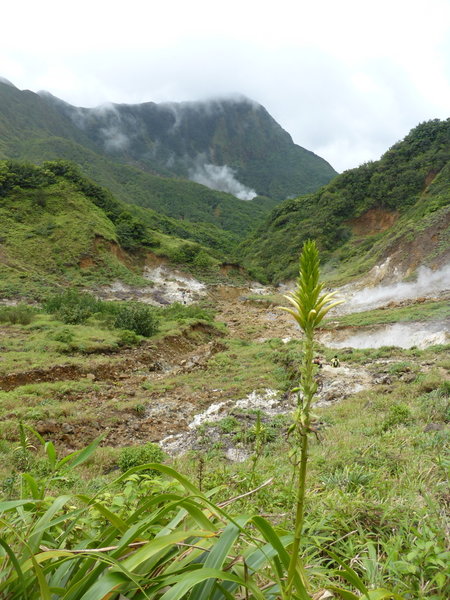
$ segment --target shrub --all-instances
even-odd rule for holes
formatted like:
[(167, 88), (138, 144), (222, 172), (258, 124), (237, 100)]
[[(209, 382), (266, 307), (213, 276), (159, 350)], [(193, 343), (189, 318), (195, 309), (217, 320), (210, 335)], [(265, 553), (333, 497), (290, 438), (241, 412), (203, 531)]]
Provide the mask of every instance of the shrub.
[(133, 331), (127, 330), (126, 329), (119, 332), (118, 341), (120, 346), (133, 346), (139, 344), (140, 339), (138, 335)]
[[(118, 463), (120, 469), (123, 473), (134, 467), (154, 462), (161, 462), (164, 457), (164, 453), (158, 445), (150, 442), (149, 442), (141, 446), (131, 446), (122, 448), (119, 456)], [(156, 471), (149, 470), (152, 472), (156, 474)]]
[(32, 322), (34, 317), (35, 311), (32, 307), (25, 305), (18, 305), (16, 306), (7, 306), (0, 308), (0, 322), (8, 322), (12, 324), (16, 324), (27, 325)]
[(61, 293), (51, 296), (44, 301), (43, 306), (46, 311), (54, 314), (60, 320), (67, 324), (79, 324), (83, 323), (91, 316), (95, 313), (100, 311), (102, 303), (90, 294), (73, 289), (69, 289)]
[(145, 337), (149, 337), (153, 335), (158, 331), (159, 325), (159, 321), (155, 309), (147, 305), (136, 303), (127, 303), (120, 307), (117, 312), (113, 323), (114, 327), (131, 331), (137, 334)]
[(362, 467), (358, 466), (351, 468), (347, 466), (343, 468), (337, 468), (331, 473), (327, 474), (322, 477), (322, 483), (327, 487), (336, 487), (342, 490), (350, 493), (355, 492), (361, 487), (365, 487), (371, 482), (373, 475)]
[(68, 344), (72, 342), (74, 338), (74, 333), (67, 328), (63, 328), (52, 335), (51, 338), (55, 341), (57, 341)]
[(390, 407), (388, 414), (384, 420), (382, 424), (382, 430), (387, 431), (392, 428), (401, 425), (408, 425), (412, 420), (412, 416), (409, 407), (403, 404), (395, 404)]
[(184, 305), (178, 302), (176, 302), (168, 307), (161, 310), (161, 314), (168, 319), (173, 319), (178, 321), (182, 321), (186, 319), (198, 319), (210, 322), (214, 321), (214, 311), (210, 309), (204, 308), (198, 304)]

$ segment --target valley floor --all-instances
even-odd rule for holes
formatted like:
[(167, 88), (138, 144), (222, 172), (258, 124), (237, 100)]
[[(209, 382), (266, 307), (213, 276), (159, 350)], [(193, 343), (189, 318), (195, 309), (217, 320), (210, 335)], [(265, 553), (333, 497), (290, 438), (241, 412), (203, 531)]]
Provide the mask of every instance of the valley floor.
[[(119, 347), (108, 337), (111, 333), (79, 326), (81, 334), (39, 315), (30, 325), (0, 325), (3, 350), (0, 368), (1, 485), (6, 498), (13, 498), (18, 488), (20, 470), (25, 468), (16, 452), (20, 436), (18, 421), (31, 425), (44, 439), (54, 441), (59, 453), (82, 448), (101, 434), (106, 434), (94, 457), (82, 467), (79, 475), (54, 484), (65, 488), (96, 491), (115, 476), (123, 447), (157, 441), (168, 454), (167, 461), (196, 481), (202, 490), (218, 487), (217, 500), (244, 495), (235, 508), (267, 515), (277, 524), (289, 528), (293, 500), (292, 479), (293, 441), (289, 436), (290, 416), (297, 400), (290, 390), (297, 384), (302, 339), (290, 316), (277, 309), (283, 297), (258, 293), (254, 289), (214, 287), (204, 301), (216, 311), (215, 323), (191, 319), (132, 347)], [(318, 371), (318, 391), (308, 481), (305, 552), (312, 564), (325, 564), (326, 556), (314, 549), (321, 544), (347, 557), (352, 555), (359, 570), (372, 578), (373, 585), (388, 584), (409, 598), (446, 598), (445, 562), (448, 558), (448, 467), (450, 363), (449, 344), (441, 343), (426, 347), (333, 348), (319, 345), (317, 352), (324, 365)], [(370, 312), (331, 318), (320, 334), (323, 341), (357, 334), (361, 329), (383, 327), (400, 313), (403, 324), (441, 323), (441, 332), (448, 326), (448, 297), (409, 303)], [(33, 444), (31, 472), (40, 474), (46, 460)], [(257, 427), (263, 427), (264, 445), (255, 444)], [(337, 351), (341, 365), (334, 369), (329, 363)], [(260, 492), (247, 495), (252, 489), (264, 484)], [(72, 339), (72, 351), (62, 339)]]

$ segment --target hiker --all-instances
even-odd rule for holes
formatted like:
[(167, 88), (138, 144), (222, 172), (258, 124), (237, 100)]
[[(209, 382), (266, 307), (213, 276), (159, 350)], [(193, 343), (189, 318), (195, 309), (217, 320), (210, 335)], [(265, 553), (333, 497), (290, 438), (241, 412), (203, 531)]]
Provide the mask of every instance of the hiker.
[(322, 368), (322, 362), (320, 358), (321, 357), (315, 357), (313, 360), (313, 364), (317, 365), (319, 369)]
[(332, 359), (331, 362), (331, 366), (335, 368), (336, 368), (340, 366), (340, 362), (336, 354)]

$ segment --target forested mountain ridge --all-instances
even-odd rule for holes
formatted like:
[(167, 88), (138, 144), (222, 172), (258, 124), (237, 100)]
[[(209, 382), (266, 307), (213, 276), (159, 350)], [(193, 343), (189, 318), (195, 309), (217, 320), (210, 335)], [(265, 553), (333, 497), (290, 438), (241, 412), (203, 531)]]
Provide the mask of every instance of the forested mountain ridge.
[(76, 108), (48, 95), (44, 95), (63, 115), (68, 116), (78, 129), (107, 154), (122, 162), (136, 165), (146, 170), (176, 175), (206, 184), (216, 189), (233, 193), (245, 200), (257, 195), (267, 196), (279, 201), (289, 196), (313, 191), (330, 180), (336, 173), (326, 161), (313, 153), (293, 143), (291, 136), (271, 117), (264, 107), (244, 97), (211, 100), (202, 102), (123, 104), (111, 104), (93, 108)]
[[(190, 206), (194, 204), (194, 212), (210, 211), (204, 197), (207, 193), (215, 204), (221, 204), (221, 214), (238, 206), (231, 194), (245, 200), (257, 197), (247, 209), (254, 219), (286, 197), (315, 190), (337, 174), (327, 162), (309, 151), (294, 144), (289, 134), (280, 127), (263, 107), (246, 99), (190, 103), (119, 105), (108, 104), (97, 108), (77, 108), (44, 92), (20, 91), (11, 84), (0, 80), (0, 157), (37, 162), (62, 159), (75, 161), (86, 174), (101, 185), (107, 185), (122, 200), (147, 206), (171, 216), (198, 220), (197, 215), (190, 215)], [(183, 208), (172, 206), (173, 186), (177, 186), (177, 196), (184, 195)], [(198, 183), (214, 189), (202, 192)], [(134, 177), (136, 181), (131, 189), (127, 182)], [(215, 189), (226, 192), (226, 196), (216, 193)]]
[(408, 237), (422, 235), (428, 239), (427, 227), (434, 227), (435, 242), (423, 246), (423, 256), (416, 258), (416, 263), (406, 267), (411, 268), (432, 258), (436, 259), (448, 252), (448, 240), (450, 189), (450, 119), (443, 121), (436, 119), (419, 125), (384, 154), (381, 159), (344, 172), (317, 192), (287, 201), (276, 207), (265, 221), (241, 247), (244, 264), (260, 278), (272, 281), (280, 281), (294, 277), (297, 270), (296, 258), (305, 239), (310, 238), (317, 240), (324, 262), (328, 262), (328, 269), (351, 276), (360, 275), (406, 243)]

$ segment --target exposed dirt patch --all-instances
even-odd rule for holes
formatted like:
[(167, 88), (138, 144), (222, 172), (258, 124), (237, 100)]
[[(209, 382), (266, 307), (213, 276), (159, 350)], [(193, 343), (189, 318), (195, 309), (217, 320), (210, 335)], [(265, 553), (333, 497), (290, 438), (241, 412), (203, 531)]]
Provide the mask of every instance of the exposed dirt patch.
[(153, 267), (157, 267), (163, 265), (168, 265), (169, 263), (168, 259), (165, 257), (158, 256), (152, 252), (148, 252), (146, 255), (145, 260), (145, 266)]
[(207, 340), (213, 339), (222, 335), (216, 328), (203, 323), (198, 323), (187, 328), (182, 334), (165, 338), (156, 344), (151, 342), (141, 344), (138, 348), (124, 349), (119, 351), (114, 355), (109, 356), (105, 363), (94, 367), (88, 365), (84, 366), (72, 365), (55, 365), (46, 369), (34, 369), (6, 375), (0, 377), (0, 389), (8, 391), (20, 386), (35, 383), (80, 379), (88, 375), (94, 380), (109, 380), (114, 381), (121, 378), (127, 373), (142, 368), (152, 372), (170, 368), (170, 366), (182, 359), (182, 357), (201, 345)]
[[(201, 414), (217, 405), (219, 417), (233, 414), (234, 407), (243, 400), (242, 384), (238, 381), (221, 389), (208, 371), (210, 361), (215, 354), (226, 351), (227, 347), (218, 330), (211, 326), (199, 323), (186, 329), (182, 334), (169, 336), (156, 342), (148, 342), (138, 347), (122, 350), (105, 357), (101, 364), (94, 365), (87, 356), (84, 365), (55, 365), (48, 369), (31, 370), (6, 376), (0, 379), (0, 389), (7, 390), (30, 383), (61, 381), (86, 381), (88, 385), (61, 386), (53, 392), (52, 402), (31, 404), (40, 416), (34, 418), (33, 425), (44, 437), (54, 440), (64, 450), (81, 448), (101, 433), (106, 433), (103, 445), (114, 446), (130, 445), (149, 441), (158, 442), (169, 436), (182, 435), (181, 447), (194, 447), (197, 442), (190, 425)], [(257, 342), (278, 338), (286, 342), (290, 339), (302, 337), (290, 316), (274, 307), (245, 300), (253, 291), (249, 288), (217, 286), (208, 290), (218, 312), (217, 319), (227, 324), (227, 338)], [(383, 366), (346, 364), (344, 351), (340, 351), (341, 368), (333, 369), (325, 364), (321, 372), (321, 386), (318, 403), (334, 402), (368, 387), (379, 385), (389, 385), (392, 378)], [(289, 397), (274, 389), (274, 401), (281, 412), (289, 411), (291, 404)], [(7, 414), (3, 414), (0, 420), (13, 420), (17, 418), (12, 406)], [(238, 449), (230, 447), (230, 460), (239, 455)], [(17, 436), (15, 429), (11, 426), (6, 435)], [(269, 405), (267, 398), (263, 398), (264, 411)], [(332, 334), (340, 337), (341, 331)]]
[(386, 249), (385, 258), (388, 259), (391, 265), (395, 265), (396, 272), (402, 276), (406, 277), (413, 273), (417, 268), (424, 264), (424, 257), (428, 257), (427, 264), (433, 269), (439, 269), (450, 261), (450, 247), (448, 243), (448, 229), (450, 225), (450, 207), (445, 211), (440, 213), (439, 217), (434, 224), (423, 231), (417, 231), (408, 239), (405, 235), (400, 241), (395, 241)]
[(86, 269), (95, 266), (95, 263), (92, 257), (84, 257), (86, 258), (82, 258), (79, 262), (79, 267), (82, 269)]
[(223, 275), (227, 276), (231, 273), (236, 273), (243, 274), (245, 273), (245, 269), (239, 265), (238, 264), (228, 263), (223, 263), (220, 267), (220, 273)]
[(375, 234), (389, 229), (397, 220), (399, 216), (398, 212), (384, 210), (379, 208), (373, 208), (375, 209), (370, 209), (362, 215), (347, 222), (351, 227), (353, 233), (358, 236), (374, 235)]

